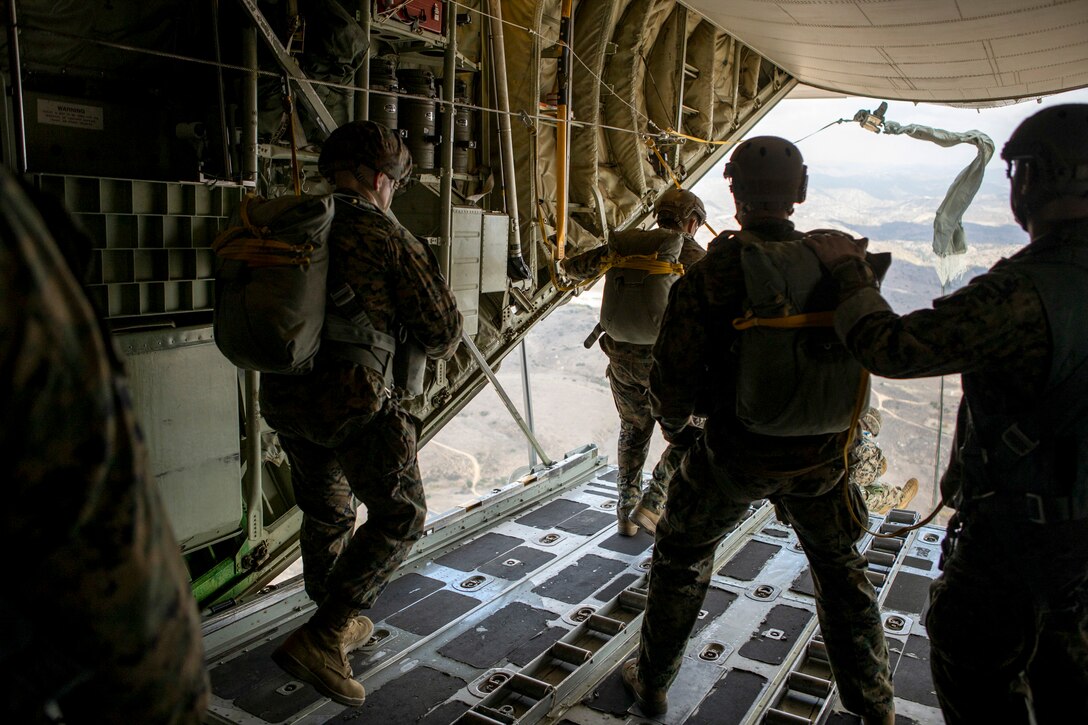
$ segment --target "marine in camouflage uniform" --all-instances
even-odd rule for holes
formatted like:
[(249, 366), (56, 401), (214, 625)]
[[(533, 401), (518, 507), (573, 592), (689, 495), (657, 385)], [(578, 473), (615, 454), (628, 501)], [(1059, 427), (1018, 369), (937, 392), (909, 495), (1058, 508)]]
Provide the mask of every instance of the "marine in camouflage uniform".
[(935, 300), (932, 308), (899, 317), (878, 294), (870, 268), (859, 257), (862, 247), (845, 238), (822, 237), (811, 244), (839, 282), (843, 302), (836, 313), (836, 329), (853, 354), (876, 375), (907, 378), (963, 373), (964, 396), (958, 414), (955, 449), (942, 482), (942, 493), (957, 510), (947, 528), (941, 576), (932, 584), (926, 626), (932, 644), (931, 666), (937, 693), (947, 723), (1088, 722), (1088, 485), (1085, 461), (1087, 383), (1076, 373), (1088, 362), (1088, 319), (1084, 314), (1088, 271), (1088, 105), (1064, 105), (1043, 110), (1020, 125), (1001, 154), (1010, 164), (1013, 212), (1032, 238), (1028, 246), (949, 296)]
[[(889, 723), (894, 719), (893, 695), (886, 646), (875, 591), (866, 576), (866, 563), (855, 544), (863, 532), (845, 502), (842, 454), (848, 433), (774, 438), (747, 431), (736, 415), (736, 372), (733, 351), (739, 333), (727, 322), (743, 316), (746, 293), (740, 257), (741, 242), (726, 232), (711, 243), (705, 258), (674, 285), (653, 355), (650, 386), (654, 415), (681, 418), (701, 410), (708, 411), (704, 436), (696, 440), (669, 486), (667, 507), (657, 530), (638, 657), (625, 664), (624, 679), (644, 711), (651, 715), (668, 710), (666, 691), (675, 679), (710, 582), (716, 548), (746, 513), (751, 502), (765, 498), (774, 503), (780, 517), (792, 526), (807, 555), (815, 586), (817, 615), (842, 703), (870, 723)], [(766, 241), (800, 239), (788, 217), (795, 202), (802, 201), (806, 176), (796, 147), (782, 139), (758, 137), (739, 145), (729, 165), (742, 229)], [(781, 176), (772, 175), (758, 194), (739, 194), (737, 161), (744, 158), (748, 174), (755, 175), (769, 157), (772, 161), (787, 151), (792, 155), (783, 161)], [(848, 487), (859, 519), (867, 521), (864, 504), (854, 487)]]
[(9, 465), (2, 531), (9, 585), (0, 599), (6, 637), (0, 651), (5, 723), (46, 722), (46, 707), (69, 723), (199, 723), (206, 706), (207, 688), (200, 623), (187, 572), (148, 466), (144, 439), (135, 419), (123, 367), (109, 330), (101, 324), (77, 280), (82, 237), (58, 203), (39, 203), (41, 214), (7, 172), (0, 172), (0, 364), (4, 372), (1, 446)]
[[(607, 332), (600, 335), (599, 344), (609, 361), (605, 371), (620, 419), (617, 456), (618, 515), (621, 533), (632, 534), (638, 530), (630, 521), (637, 508), (644, 509), (651, 516), (639, 516), (645, 524), (655, 524), (665, 505), (667, 482), (679, 465), (684, 453), (683, 449), (668, 445), (655, 465), (650, 479), (643, 490), (643, 470), (655, 424), (649, 401), (649, 379), (652, 346), (614, 340)], [(684, 241), (677, 260), (686, 270), (705, 256), (705, 250), (693, 239), (692, 232), (705, 221), (705, 211), (699, 198), (685, 190), (668, 190), (655, 207), (660, 227), (684, 232)], [(563, 264), (563, 273), (576, 281), (598, 276), (609, 247), (604, 245), (567, 260)], [(679, 421), (662, 421), (663, 425), (681, 428), (689, 422), (686, 418)]]
[[(417, 461), (418, 421), (406, 412), (380, 373), (321, 349), (311, 373), (297, 376), (263, 375), (260, 401), (264, 417), (276, 430), (290, 462), (296, 500), (304, 515), (300, 537), (306, 591), (319, 606), (313, 618), (279, 652), (277, 662), (284, 666), (284, 654), (303, 652), (286, 669), (344, 704), (362, 704), (362, 686), (351, 680), (350, 666), (334, 644), (352, 638), (353, 619), (371, 627), (369, 620), (355, 618), (359, 611), (370, 607), (423, 532), (427, 506)], [(402, 325), (432, 359), (451, 358), (460, 340), (462, 319), (452, 295), (422, 243), (384, 213), (400, 179), (407, 177), (412, 164), (402, 141), (389, 130), (373, 122), (355, 122), (341, 127), (325, 142), (320, 161), (322, 173), (339, 181), (329, 239), (331, 279), (348, 284), (376, 331), (390, 333)], [(367, 507), (367, 521), (352, 533), (356, 522), (353, 497)], [(328, 665), (306, 659), (316, 651), (331, 659)]]
[(917, 491), (918, 483), (917, 479), (910, 479), (905, 486), (896, 486), (880, 483), (880, 478), (887, 472), (887, 459), (875, 440), (881, 429), (881, 417), (878, 410), (871, 408), (860, 418), (861, 434), (857, 440), (851, 458), (849, 472), (849, 482), (860, 489), (867, 507), (871, 512), (881, 515), (888, 513), (891, 509), (904, 507), (913, 497)]

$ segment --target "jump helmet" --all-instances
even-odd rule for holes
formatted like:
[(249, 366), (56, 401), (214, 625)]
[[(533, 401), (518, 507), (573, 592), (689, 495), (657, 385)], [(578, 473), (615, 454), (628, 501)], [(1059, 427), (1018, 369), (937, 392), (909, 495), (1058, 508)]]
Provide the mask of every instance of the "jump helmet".
[(1008, 175), (1011, 180), (1022, 167), (1031, 175), (1031, 182), (1021, 189), (1014, 183), (1010, 198), (1013, 214), (1020, 225), (1026, 228), (1028, 216), (1043, 203), (1064, 196), (1088, 197), (1088, 104), (1065, 104), (1044, 109), (1029, 117), (1019, 125), (1003, 148), (1001, 156), (1006, 162)]
[(782, 138), (773, 136), (759, 136), (747, 140), (737, 146), (725, 167), (724, 176), (730, 180), (731, 192), (738, 203), (759, 205), (764, 208), (787, 207), (806, 200), (808, 176), (801, 152), (794, 144)]
[(656, 201), (654, 211), (659, 224), (663, 226), (675, 224), (681, 224), (694, 214), (697, 219), (697, 224), (702, 225), (705, 221), (707, 216), (703, 202), (698, 196), (688, 190), (673, 187), (664, 192)]

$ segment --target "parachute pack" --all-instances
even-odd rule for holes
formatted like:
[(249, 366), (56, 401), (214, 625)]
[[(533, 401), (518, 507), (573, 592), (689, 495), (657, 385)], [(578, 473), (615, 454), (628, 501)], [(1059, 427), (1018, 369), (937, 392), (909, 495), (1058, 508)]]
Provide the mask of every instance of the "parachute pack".
[(616, 341), (646, 345), (653, 344), (656, 340), (672, 284), (683, 274), (683, 267), (678, 260), (684, 241), (684, 234), (670, 229), (659, 228), (651, 230), (626, 230), (613, 233), (610, 240), (610, 264), (606, 276), (599, 326)]
[[(741, 264), (748, 297), (744, 316), (732, 322), (740, 334), (734, 349), (737, 358), (736, 415), (747, 429), (758, 434), (782, 437), (841, 433), (853, 427), (856, 415), (868, 407), (869, 390), (867, 373), (839, 340), (833, 328), (834, 310), (837, 304), (837, 289), (834, 280), (825, 275), (815, 254), (804, 245), (802, 239), (766, 242), (744, 231), (732, 234), (741, 244)], [(881, 278), (890, 261), (890, 255), (869, 255), (877, 259), (874, 266)]]
[(303, 374), (311, 371), (317, 351), (323, 346), (332, 354), (378, 371), (389, 382), (392, 378), (396, 342), (394, 337), (374, 329), (349, 285), (330, 282), (328, 236), (334, 214), (333, 196), (285, 196), (270, 200), (253, 195), (245, 197), (231, 224), (212, 244), (218, 260), (216, 272), (216, 302), (213, 321), (215, 342), (222, 353), (239, 368), (279, 374)]

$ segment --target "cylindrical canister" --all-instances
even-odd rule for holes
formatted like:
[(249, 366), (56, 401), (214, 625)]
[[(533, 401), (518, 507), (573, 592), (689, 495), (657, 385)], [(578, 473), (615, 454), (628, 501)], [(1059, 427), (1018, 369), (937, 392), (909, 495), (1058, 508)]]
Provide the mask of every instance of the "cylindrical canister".
[(399, 98), (399, 128), (405, 132), (405, 141), (416, 167), (422, 170), (435, 169), (435, 145), (438, 138), (436, 123), (436, 102), (435, 77), (431, 71), (423, 69), (399, 69), (396, 73), (402, 89), (408, 96)]
[(475, 148), (474, 137), (474, 127), (471, 110), (464, 106), (468, 103), (466, 82), (458, 79), (455, 83), (455, 98), (453, 168), (455, 172), (463, 173), (469, 171), (470, 149)]
[(379, 92), (370, 94), (368, 108), (370, 120), (380, 123), (392, 129), (398, 129), (398, 98), (394, 95), (387, 95), (397, 93), (399, 89), (394, 62), (390, 59), (374, 57), (370, 62), (370, 89)]

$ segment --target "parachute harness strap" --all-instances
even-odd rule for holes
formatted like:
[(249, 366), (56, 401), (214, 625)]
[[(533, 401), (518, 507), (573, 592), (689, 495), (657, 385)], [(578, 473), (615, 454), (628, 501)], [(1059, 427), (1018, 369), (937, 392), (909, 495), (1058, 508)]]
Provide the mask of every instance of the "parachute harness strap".
[(679, 263), (675, 263), (659, 260), (657, 254), (645, 255), (617, 255), (611, 252), (604, 260), (604, 271), (613, 268), (631, 269), (645, 271), (651, 274), (669, 274), (684, 275), (684, 266)]
[(834, 311), (806, 313), (790, 316), (770, 318), (760, 318), (751, 315), (734, 319), (733, 327), (738, 330), (744, 330), (757, 327), (788, 329), (794, 329), (808, 327), (832, 327), (834, 322)]

